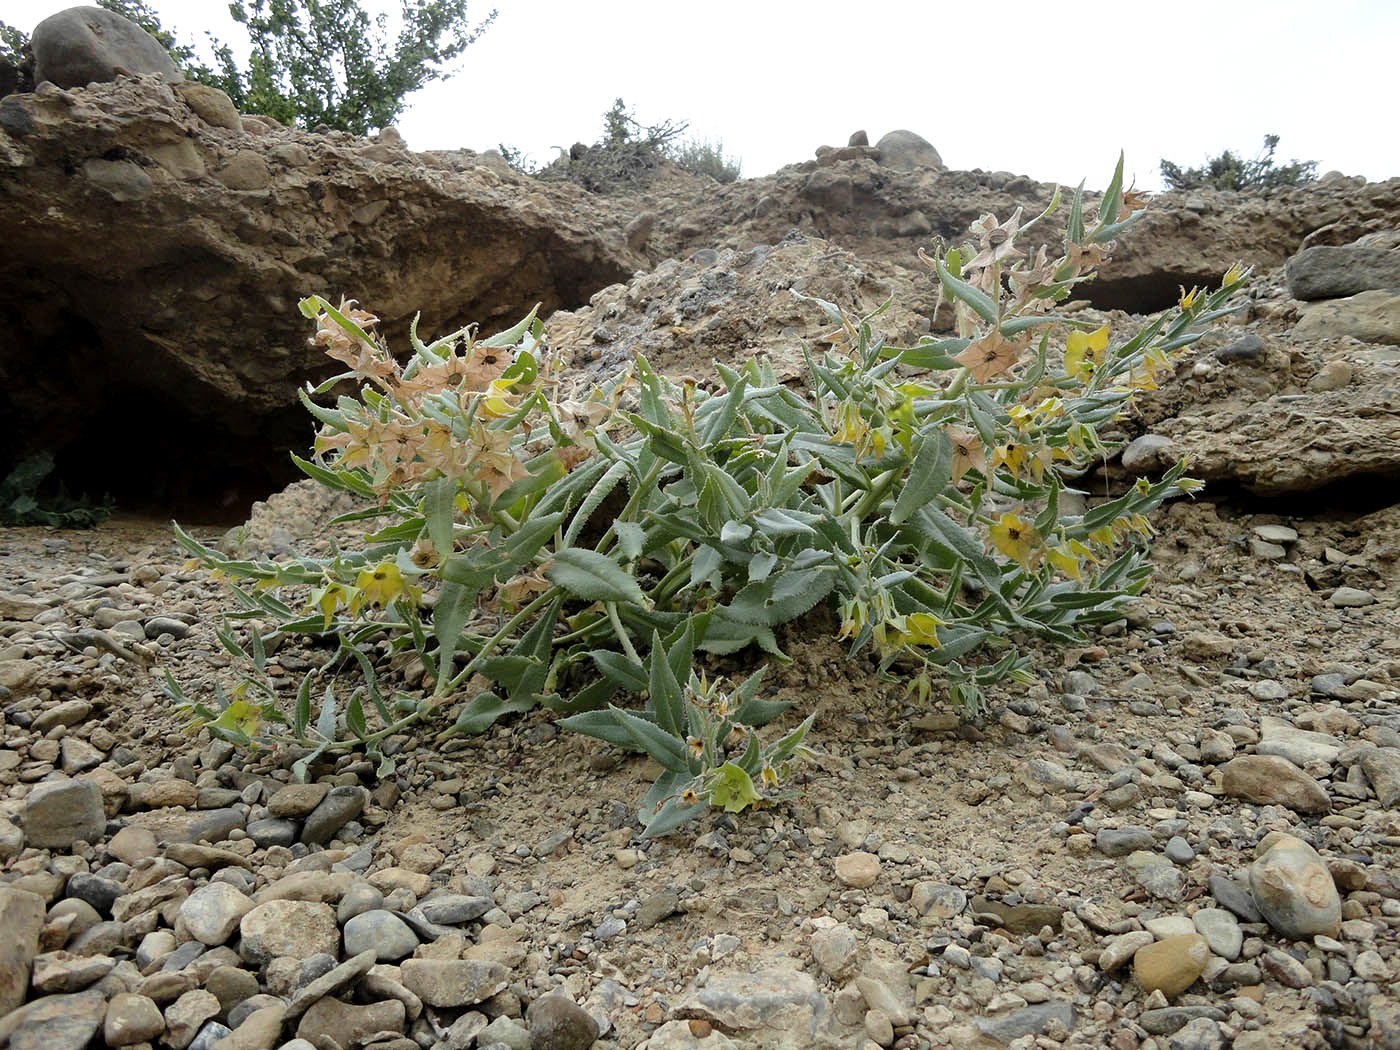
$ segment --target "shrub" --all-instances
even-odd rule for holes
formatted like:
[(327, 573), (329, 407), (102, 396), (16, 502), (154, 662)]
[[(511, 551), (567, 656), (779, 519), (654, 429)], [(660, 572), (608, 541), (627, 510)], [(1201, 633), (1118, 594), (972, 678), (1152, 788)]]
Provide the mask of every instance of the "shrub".
[(683, 169), (696, 174), (708, 176), (723, 184), (734, 182), (740, 175), (741, 163), (738, 159), (725, 156), (722, 140), (712, 143), (707, 140), (691, 139), (673, 148), (670, 155), (673, 162)]
[[(299, 772), (324, 751), (360, 748), (382, 759), (384, 739), (455, 706), (455, 718), (439, 735), (480, 732), (504, 715), (547, 706), (565, 727), (649, 754), (662, 769), (639, 812), (649, 834), (664, 834), (711, 804), (735, 811), (779, 797), (813, 717), (766, 744), (756, 730), (785, 707), (761, 697), (757, 673), (732, 690), (694, 670), (696, 654), (762, 653), (783, 662), (780, 630), (822, 605), (838, 612), (839, 636), (926, 702), (940, 679), (967, 713), (980, 712), (986, 685), (1028, 675), (1018, 640), (1029, 634), (1075, 643), (1086, 626), (1112, 619), (1147, 580), (1148, 513), (1166, 499), (1195, 488), (1180, 465), (1080, 514), (1062, 511), (1061, 497), (1106, 451), (1098, 431), (1197, 337), (1202, 324), (1224, 314), (1243, 273), (1235, 267), (1216, 293), (1185, 292), (1178, 307), (1122, 339), (1053, 312), (1094, 269), (1133, 211), (1120, 166), (1094, 219), (1074, 193), (1062, 255), (1022, 251), (1017, 240), (1060, 205), (1022, 226), (1021, 212), (977, 223), (974, 244), (922, 254), (957, 319), (957, 335), (895, 348), (875, 334), (876, 317), (854, 318), (817, 299), (833, 326), (831, 349), (807, 355), (807, 389), (785, 387), (762, 357), (736, 369), (718, 363), (711, 385), (668, 379), (639, 356), (633, 367), (588, 390), (569, 377), (567, 354), (549, 351), (535, 315), (487, 340), (466, 329), (426, 344), (411, 330), (412, 353), (402, 365), (374, 333), (375, 317), (351, 304), (303, 300), (318, 345), (349, 369), (301, 398), (320, 425), (312, 458), (295, 460), (310, 477), (367, 501), (341, 522), (378, 522), (360, 551), (280, 562), (233, 560), (178, 533), (197, 560), (233, 581), (239, 605), (220, 637), (252, 673), (237, 697), (193, 702), (170, 680), (169, 690), (210, 731), (243, 744), (300, 747)], [(336, 657), (285, 698), (264, 671), (268, 641), (292, 633), (332, 639)], [(370, 645), (382, 643), (391, 657), (414, 657), (429, 669), (428, 696), (385, 691)], [(342, 666), (363, 679), (343, 705), (323, 678)], [(326, 406), (317, 400), (348, 380), (357, 388)], [(617, 706), (622, 697), (644, 695), (642, 708)]]
[(1161, 160), (1160, 171), (1168, 189), (1209, 188), (1228, 191), (1251, 191), (1303, 185), (1316, 179), (1316, 161), (1291, 161), (1285, 165), (1275, 166), (1273, 156), (1279, 141), (1279, 135), (1265, 135), (1263, 150), (1252, 160), (1246, 160), (1227, 150), (1218, 156), (1208, 159), (1203, 167), (1185, 169), (1166, 159)]

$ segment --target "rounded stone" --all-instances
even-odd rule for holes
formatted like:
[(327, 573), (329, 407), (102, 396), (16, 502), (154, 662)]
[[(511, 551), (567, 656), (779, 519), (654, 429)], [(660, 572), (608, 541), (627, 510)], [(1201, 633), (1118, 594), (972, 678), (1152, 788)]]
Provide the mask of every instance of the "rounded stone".
[(290, 900), (273, 900), (256, 906), (244, 915), (240, 923), (240, 954), (246, 961), (261, 964), (278, 957), (288, 956), (300, 959), (319, 953), (336, 954), (339, 947), (339, 934), (333, 909), (326, 903)]
[(830, 927), (815, 931), (811, 938), (811, 948), (814, 959), (822, 972), (835, 979), (840, 979), (850, 974), (856, 961), (858, 945), (854, 931), (843, 922)]
[(183, 76), (167, 51), (156, 39), (134, 22), (114, 12), (95, 6), (80, 6), (61, 11), (43, 20), (35, 28), (30, 41), (35, 63), (35, 83), (49, 81), (62, 88), (83, 87), (90, 83), (115, 81), (120, 74), (162, 74), (169, 83), (181, 80)]
[(110, 1000), (103, 1025), (103, 1037), (108, 1047), (121, 1047), (141, 1043), (153, 1043), (165, 1030), (165, 1021), (157, 1004), (145, 995), (126, 993), (119, 993)]
[(1249, 869), (1249, 885), (1255, 901), (1266, 922), (1282, 935), (1297, 940), (1309, 939), (1319, 934), (1335, 936), (1341, 924), (1341, 899), (1329, 870), (1313, 848), (1294, 836), (1278, 834), (1266, 837), (1261, 843), (1259, 855)]
[(332, 789), (307, 817), (301, 831), (301, 841), (308, 844), (323, 844), (331, 840), (346, 823), (358, 817), (363, 810), (367, 794), (364, 789), (356, 786), (342, 786)]
[(887, 133), (878, 140), (875, 147), (880, 151), (879, 164), (897, 171), (908, 172), (923, 168), (940, 169), (944, 167), (941, 157), (933, 145), (921, 136), (909, 130), (899, 129)]
[(1209, 947), (1205, 937), (1198, 934), (1189, 934), (1169, 937), (1139, 949), (1133, 957), (1134, 974), (1145, 993), (1160, 991), (1170, 999), (1185, 990), (1200, 977), (1210, 957)]
[(230, 938), (244, 916), (254, 908), (254, 902), (233, 886), (220, 882), (214, 882), (198, 888), (180, 905), (177, 918), (187, 932), (197, 940), (211, 947), (223, 944)]
[(412, 954), (419, 944), (419, 939), (410, 927), (396, 915), (386, 910), (372, 910), (352, 916), (345, 924), (343, 932), (345, 954), (353, 955), (372, 950), (380, 962), (398, 961)]
[(877, 880), (880, 873), (880, 861), (874, 854), (862, 851), (858, 851), (837, 857), (834, 864), (837, 877), (844, 885), (860, 889), (871, 887)]
[(1227, 910), (1219, 908), (1204, 908), (1197, 911), (1192, 917), (1196, 930), (1206, 938), (1212, 953), (1230, 961), (1238, 960), (1242, 947), (1243, 935), (1236, 917)]

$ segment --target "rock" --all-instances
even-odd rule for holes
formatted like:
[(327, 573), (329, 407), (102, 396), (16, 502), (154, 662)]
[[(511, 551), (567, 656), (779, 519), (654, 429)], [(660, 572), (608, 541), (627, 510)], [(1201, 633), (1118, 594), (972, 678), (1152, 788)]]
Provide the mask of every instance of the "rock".
[(284, 785), (272, 794), (267, 802), (268, 811), (273, 817), (298, 819), (306, 817), (325, 799), (330, 790), (329, 785), (322, 783)]
[(1303, 814), (1324, 814), (1330, 812), (1331, 804), (1328, 795), (1318, 782), (1287, 760), (1277, 756), (1263, 755), (1243, 755), (1233, 759), (1222, 768), (1222, 788), (1226, 794), (1263, 805), (1281, 805)]
[(26, 843), (31, 847), (45, 849), (69, 849), (77, 842), (97, 843), (102, 838), (106, 822), (101, 789), (96, 781), (85, 778), (42, 782), (34, 786), (25, 802), (23, 821)]
[(970, 910), (976, 915), (994, 916), (997, 924), (1008, 931), (1017, 934), (1027, 934), (1038, 933), (1046, 925), (1058, 930), (1063, 918), (1063, 907), (1047, 904), (1011, 904), (979, 894), (970, 901)]
[(643, 900), (636, 914), (638, 926), (643, 930), (649, 929), (676, 912), (679, 907), (679, 893), (673, 888), (669, 887), (655, 893)]
[(862, 851), (858, 851), (837, 857), (834, 864), (837, 877), (844, 885), (860, 889), (871, 887), (877, 880), (880, 873), (880, 860), (873, 854)]
[(313, 979), (298, 989), (285, 1009), (285, 1017), (290, 1018), (298, 1017), (318, 1000), (339, 994), (352, 986), (375, 966), (375, 953), (371, 950), (360, 953)]
[(1223, 907), (1245, 922), (1258, 923), (1264, 921), (1249, 891), (1234, 880), (1223, 876), (1213, 875), (1208, 879), (1208, 887), (1213, 898)]
[[(109, 487), (122, 504), (158, 502), (183, 484), (198, 490), (242, 485), (261, 496), (287, 481), (286, 449), (305, 450), (304, 415), (295, 393), (305, 382), (333, 375), (342, 367), (306, 345), (310, 330), (287, 289), (351, 294), (377, 312), (392, 343), (407, 347), (407, 326), (420, 308), (439, 335), (479, 320), (484, 332), (509, 326), (539, 301), (542, 313), (583, 306), (594, 291), (627, 278), (638, 265), (614, 220), (579, 186), (526, 182), (507, 194), (492, 171), (423, 157), (412, 163), (375, 161), (346, 139), (277, 127), (258, 137), (209, 126), (211, 96), (180, 94), (144, 78), (86, 88), (79, 107), (57, 92), (8, 96), (5, 126), (27, 130), (0, 150), (0, 228), (12, 231), (0, 274), (22, 305), (0, 337), (0, 384), (8, 388), (48, 366), (66, 395), (63, 409), (30, 383), (13, 397), (0, 424), (0, 477), (15, 458), (37, 448), (85, 450), (94, 489)], [(113, 417), (101, 408), (114, 383), (160, 410)], [(76, 353), (49, 362), (37, 349), (52, 338), (66, 342)], [(179, 319), (191, 296), (198, 295), (205, 324), (191, 327)], [(139, 481), (117, 446), (145, 449)], [(225, 465), (215, 481), (202, 466), (215, 453)], [(82, 8), (83, 17), (126, 21), (99, 8)], [(353, 263), (338, 246), (353, 241), (364, 251)], [(452, 280), (443, 281), (441, 259), (456, 259)], [(113, 236), (133, 249), (115, 255), (107, 250)], [(70, 298), (83, 304), (76, 313), (55, 309)], [(222, 324), (228, 333), (215, 340), (209, 327)], [(164, 62), (169, 56), (142, 33)], [(99, 323), (78, 316), (90, 307)], [(269, 199), (283, 219), (271, 221)], [(20, 263), (44, 258), (42, 269)]]
[(1122, 467), (1131, 474), (1140, 475), (1163, 471), (1174, 465), (1181, 457), (1171, 438), (1158, 434), (1146, 434), (1136, 438), (1125, 446), (1121, 454)]
[(404, 1004), (394, 999), (358, 1006), (332, 998), (323, 998), (310, 1007), (302, 1017), (296, 1029), (296, 1036), (320, 1047), (323, 1039), (331, 1039), (340, 1047), (362, 1046), (375, 1034), (387, 1031), (400, 1032), (404, 1029), (406, 1013)]
[(875, 144), (879, 152), (879, 163), (883, 166), (902, 172), (911, 172), (921, 168), (942, 169), (944, 165), (936, 149), (925, 139), (911, 131), (901, 129), (888, 132)]
[(1224, 909), (1212, 908), (1201, 908), (1191, 916), (1196, 929), (1207, 941), (1212, 953), (1230, 961), (1238, 959), (1243, 944), (1243, 935), (1236, 917), (1230, 912)]
[(179, 907), (178, 919), (188, 933), (203, 944), (213, 946), (224, 944), (238, 927), (243, 917), (254, 908), (254, 902), (231, 885), (221, 882), (212, 882), (195, 890)]
[(1329, 604), (1337, 608), (1360, 608), (1375, 604), (1377, 598), (1370, 592), (1363, 589), (1343, 586), (1335, 589), (1328, 600)]
[(36, 84), (47, 80), (63, 88), (84, 87), (90, 83), (115, 81), (119, 75), (160, 74), (168, 82), (181, 81), (183, 76), (167, 51), (157, 40), (134, 22), (114, 12), (99, 7), (73, 7), (48, 17), (36, 26), (31, 37), (31, 47), (34, 55)]
[(826, 1034), (831, 1020), (826, 1000), (810, 975), (795, 969), (770, 969), (751, 972), (711, 973), (703, 987), (692, 988), (675, 1007), (679, 1017), (703, 1019), (729, 1033), (739, 1033), (742, 1045), (757, 1045), (760, 1035), (770, 1047), (799, 1050), (819, 1044), (818, 1040)]
[(1313, 848), (1293, 835), (1273, 834), (1261, 842), (1259, 855), (1249, 869), (1250, 889), (1264, 919), (1281, 934), (1294, 940), (1305, 940), (1319, 934), (1335, 937), (1341, 922), (1341, 899), (1334, 882), (1326, 866)]
[(1250, 332), (1226, 346), (1217, 351), (1215, 355), (1218, 360), (1228, 363), (1250, 361), (1258, 359), (1267, 348), (1267, 344), (1263, 338), (1256, 333)]
[(104, 994), (96, 989), (69, 995), (59, 995), (37, 998), (0, 1018), (0, 1046), (8, 1037), (10, 1050), (83, 1050), (96, 1034), (104, 1018), (106, 1006)]
[(1264, 953), (1260, 958), (1260, 965), (1264, 972), (1287, 988), (1300, 989), (1310, 987), (1315, 983), (1312, 975), (1304, 964), (1286, 952), (1273, 949)]
[(1342, 749), (1342, 741), (1328, 734), (1299, 729), (1279, 719), (1265, 716), (1260, 721), (1261, 739), (1256, 749), (1258, 754), (1282, 757), (1299, 767), (1313, 763), (1332, 765)]
[(281, 1045), (280, 1037), (288, 1010), (282, 1003), (274, 1003), (260, 1008), (247, 1015), (228, 1035), (213, 1043), (211, 1050), (262, 1050)]
[(443, 1008), (458, 1008), (479, 1003), (505, 988), (508, 982), (508, 970), (498, 963), (470, 960), (406, 959), (401, 965), (402, 979), (404, 986), (428, 1005)]
[(1396, 807), (1400, 802), (1400, 748), (1388, 747), (1369, 749), (1361, 754), (1360, 765), (1381, 806), (1388, 809)]
[(1309, 246), (1288, 261), (1286, 272), (1289, 292), (1295, 299), (1308, 300), (1339, 298), (1370, 290), (1400, 289), (1400, 251), (1350, 246)]
[(221, 1008), (218, 998), (204, 989), (194, 989), (184, 993), (165, 1010), (166, 1043), (176, 1050), (186, 1050), (194, 1040), (205, 1022), (217, 1016)]
[(1028, 1005), (999, 1016), (978, 1019), (975, 1023), (981, 1034), (1000, 1043), (1008, 1044), (1025, 1036), (1041, 1034), (1052, 1020), (1068, 1030), (1073, 1029), (1077, 1020), (1071, 1002), (1054, 999), (1045, 1002)]
[(532, 1050), (587, 1050), (599, 1036), (598, 1025), (586, 1010), (565, 996), (558, 994), (550, 994), (534, 1000), (526, 1010), (526, 1021), (530, 1032)]
[(33, 989), (45, 994), (75, 992), (91, 986), (109, 973), (115, 964), (115, 959), (105, 955), (74, 956), (64, 951), (39, 954), (34, 958), (31, 981)]
[(510, 1017), (502, 1015), (496, 1018), (482, 1028), (477, 1036), (478, 1045), (483, 1047), (498, 1044), (510, 1050), (532, 1050), (531, 1035), (530, 1030), (517, 1021)]
[(1107, 973), (1115, 972), (1131, 959), (1141, 949), (1153, 943), (1155, 939), (1150, 932), (1138, 930), (1126, 933), (1116, 937), (1103, 949), (1099, 959), (1099, 966)]
[(1182, 874), (1173, 863), (1160, 854), (1146, 851), (1136, 851), (1128, 856), (1126, 863), (1139, 885), (1155, 898), (1176, 902), (1183, 898), (1185, 890), (1185, 881)]
[(1217, 1020), (1210, 1017), (1199, 1017), (1190, 1021), (1168, 1041), (1167, 1050), (1221, 1050), (1225, 1042), (1225, 1037)]
[(1136, 826), (1119, 828), (1105, 828), (1098, 831), (1095, 836), (1095, 845), (1099, 852), (1111, 857), (1121, 857), (1137, 851), (1153, 851), (1156, 847), (1156, 840), (1147, 828)]
[(459, 926), (479, 918), (496, 905), (492, 897), (459, 894), (439, 894), (418, 903), (418, 909), (429, 923), (452, 926)]
[(1151, 1035), (1169, 1035), (1178, 1031), (1195, 1020), (1205, 1018), (1215, 1021), (1225, 1020), (1227, 1016), (1225, 1010), (1212, 1006), (1170, 1006), (1143, 1011), (1138, 1020), (1142, 1027)]
[(29, 986), (32, 964), (38, 950), (39, 935), (44, 924), (46, 911), (44, 899), (33, 893), (7, 886), (0, 886), (0, 930), (6, 931), (0, 939), (0, 1019), (23, 1003)]
[(419, 938), (403, 920), (387, 910), (371, 910), (355, 916), (345, 923), (343, 934), (345, 951), (351, 955), (373, 950), (378, 961), (397, 961), (411, 955), (419, 944)]
[(336, 954), (341, 942), (334, 912), (327, 903), (287, 900), (273, 900), (258, 905), (246, 913), (240, 921), (239, 954), (250, 963), (261, 964), (281, 955), (301, 958), (320, 953)]
[(160, 1009), (154, 1001), (143, 995), (119, 992), (108, 1004), (103, 1024), (103, 1037), (108, 1047), (121, 1047), (139, 1043), (153, 1043), (165, 1030), (165, 1021)]
[(221, 90), (210, 85), (194, 81), (184, 81), (174, 85), (174, 92), (183, 101), (206, 123), (212, 126), (242, 131), (241, 117), (229, 96)]
[(1198, 934), (1169, 937), (1142, 948), (1133, 956), (1134, 976), (1145, 992), (1160, 991), (1170, 999), (1187, 989), (1201, 975), (1210, 956), (1206, 938)]
[(1400, 295), (1393, 291), (1371, 290), (1345, 298), (1320, 301), (1306, 308), (1291, 335), (1296, 340), (1313, 340), (1349, 336), (1365, 342), (1394, 345), (1400, 344)]
[(857, 956), (858, 944), (854, 931), (844, 923), (838, 923), (832, 926), (816, 930), (811, 936), (811, 946), (813, 957), (821, 971), (834, 979), (843, 979), (853, 971)]
[(301, 840), (309, 844), (323, 844), (331, 840), (344, 825), (360, 815), (367, 800), (367, 792), (359, 786), (340, 786), (332, 789), (321, 802), (306, 818), (301, 831)]
[(948, 884), (929, 881), (916, 883), (913, 889), (910, 903), (918, 914), (930, 924), (936, 924), (960, 914), (966, 909), (968, 901), (967, 893), (959, 888)]

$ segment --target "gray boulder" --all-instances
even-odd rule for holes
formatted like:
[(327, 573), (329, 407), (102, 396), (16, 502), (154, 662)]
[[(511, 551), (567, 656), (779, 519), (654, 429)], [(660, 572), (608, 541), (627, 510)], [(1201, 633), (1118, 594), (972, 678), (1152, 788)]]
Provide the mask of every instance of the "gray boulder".
[(169, 54), (157, 40), (134, 22), (114, 12), (98, 7), (75, 7), (59, 12), (40, 22), (32, 34), (31, 45), (35, 61), (35, 83), (49, 81), (63, 88), (82, 87), (90, 83), (115, 81), (119, 75), (159, 74), (172, 83), (184, 78)]
[(1288, 261), (1286, 273), (1290, 293), (1296, 300), (1311, 300), (1346, 297), (1360, 292), (1387, 289), (1400, 289), (1400, 250), (1349, 246), (1319, 246), (1307, 248)]
[(909, 172), (922, 168), (941, 169), (945, 167), (937, 150), (925, 139), (911, 131), (901, 129), (892, 131), (883, 136), (875, 145), (880, 151), (880, 164), (897, 171)]

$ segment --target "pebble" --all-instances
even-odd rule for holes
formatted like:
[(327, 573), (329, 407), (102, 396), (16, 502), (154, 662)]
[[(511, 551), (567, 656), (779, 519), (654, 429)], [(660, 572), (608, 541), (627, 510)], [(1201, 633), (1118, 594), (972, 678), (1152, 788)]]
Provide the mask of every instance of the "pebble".
[(1221, 908), (1203, 908), (1196, 911), (1192, 917), (1195, 928), (1206, 939), (1213, 954), (1230, 961), (1235, 961), (1239, 957), (1243, 942), (1243, 933), (1235, 916), (1230, 912)]
[(180, 906), (176, 921), (195, 939), (210, 947), (225, 944), (238, 927), (243, 917), (254, 908), (254, 902), (234, 887), (222, 882), (212, 882), (195, 890)]
[(103, 1037), (109, 1047), (120, 1047), (143, 1043), (153, 1043), (165, 1030), (165, 1020), (160, 1009), (154, 1001), (143, 995), (128, 993), (118, 993), (109, 1001), (103, 1023)]
[(1113, 938), (1103, 950), (1099, 958), (1099, 966), (1106, 972), (1110, 973), (1114, 972), (1130, 961), (1139, 950), (1153, 943), (1155, 939), (1151, 933), (1146, 931), (1133, 931)]
[(1156, 846), (1156, 840), (1147, 828), (1136, 826), (1130, 826), (1119, 828), (1105, 828), (1098, 831), (1095, 836), (1095, 845), (1099, 852), (1111, 857), (1123, 857), (1137, 851), (1153, 851)]
[(315, 954), (336, 952), (341, 940), (333, 911), (328, 904), (313, 901), (273, 900), (257, 905), (241, 918), (239, 951), (243, 958), (255, 964), (265, 963), (276, 957), (288, 956), (300, 959)]
[(86, 777), (68, 780), (50, 781), (34, 785), (26, 799), (23, 814), (23, 826), (27, 845), (33, 848), (67, 850), (77, 842), (96, 843), (102, 838), (106, 823), (101, 789), (97, 782)]
[(26, 991), (29, 985), (33, 961), (38, 951), (39, 936), (45, 920), (45, 905), (42, 897), (21, 889), (0, 885), (0, 929), (5, 933), (0, 938), (0, 1019), (24, 1002)]
[(838, 923), (827, 928), (815, 931), (811, 938), (811, 948), (814, 959), (822, 972), (835, 979), (842, 979), (850, 974), (855, 966), (858, 944), (854, 931), (844, 923)]
[(504, 989), (508, 982), (508, 970), (498, 963), (472, 960), (419, 959), (406, 959), (400, 967), (404, 986), (428, 1005), (441, 1008), (458, 1008), (476, 1004)]

